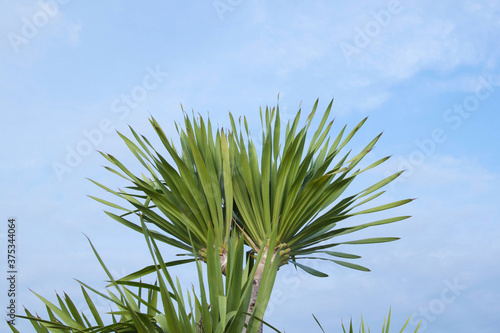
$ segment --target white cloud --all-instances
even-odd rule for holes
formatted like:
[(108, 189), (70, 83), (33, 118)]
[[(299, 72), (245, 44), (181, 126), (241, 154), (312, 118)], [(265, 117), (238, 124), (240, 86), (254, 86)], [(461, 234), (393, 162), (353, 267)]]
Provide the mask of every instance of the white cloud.
[(388, 175), (404, 168), (408, 170), (395, 181), (391, 187), (392, 189), (411, 186), (415, 188), (418, 192), (432, 189), (436, 191), (435, 193), (444, 193), (453, 191), (453, 198), (459, 198), (463, 199), (479, 197), (491, 191), (497, 186), (500, 179), (498, 175), (482, 166), (477, 161), (466, 158), (457, 158), (450, 155), (442, 155), (435, 154), (426, 156), (422, 164), (412, 165), (407, 156), (393, 157), (378, 171), (384, 170), (384, 174)]
[[(484, 4), (476, 6), (473, 13), (460, 11), (460, 7), (471, 6), (463, 3), (436, 6), (434, 2), (418, 2), (402, 3), (400, 12), (391, 16), (385, 27), (377, 23), (376, 19), (371, 15), (363, 16), (364, 21), (357, 18), (351, 24), (351, 32), (346, 35), (346, 29), (339, 29), (345, 33), (339, 37), (341, 41), (359, 47), (359, 54), (352, 54), (350, 68), (366, 70), (381, 78), (396, 80), (408, 79), (422, 70), (433, 70), (441, 72), (447, 72), (461, 66), (477, 66), (485, 62), (490, 61), (494, 53), (498, 58), (498, 50), (492, 49), (494, 32), (500, 26), (500, 22), (490, 14), (496, 10), (497, 3), (492, 1), (488, 5)], [(365, 34), (359, 40), (366, 40), (367, 45), (356, 45), (356, 37)], [(374, 33), (368, 31), (370, 26), (376, 26), (380, 29)], [(373, 6), (373, 10), (376, 12), (384, 8)], [(370, 12), (370, 9), (362, 9), (361, 12)], [(490, 38), (490, 44), (483, 42)], [(450, 10), (456, 15), (448, 15)]]
[(49, 47), (50, 43), (61, 38), (65, 39), (67, 44), (74, 47), (78, 45), (79, 36), (82, 26), (81, 22), (72, 22), (64, 12), (69, 4), (60, 4), (56, 1), (50, 2), (40, 1), (35, 4), (30, 1), (22, 4), (16, 3), (11, 3), (3, 6), (0, 23), (0, 32), (6, 37), (0, 47), (3, 51), (3, 56), (30, 63), (34, 60), (43, 56)]
[(375, 38), (367, 48), (361, 50), (361, 54), (353, 60), (359, 67), (369, 69), (382, 77), (397, 80), (407, 79), (423, 70), (436, 70), (442, 72), (450, 71), (458, 66), (478, 64), (481, 59), (475, 52), (472, 41), (462, 38), (457, 32), (457, 28), (454, 22), (442, 18), (436, 19), (425, 18), (409, 13), (406, 15), (395, 18), (395, 22), (387, 28), (387, 32)]
[(268, 26), (263, 33), (261, 37), (245, 44), (230, 57), (245, 62), (245, 66), (258, 67), (264, 66), (273, 68), (278, 74), (285, 75), (293, 71), (304, 67), (312, 61), (324, 57), (326, 50), (326, 46), (317, 35), (314, 31), (292, 32), (288, 30)]

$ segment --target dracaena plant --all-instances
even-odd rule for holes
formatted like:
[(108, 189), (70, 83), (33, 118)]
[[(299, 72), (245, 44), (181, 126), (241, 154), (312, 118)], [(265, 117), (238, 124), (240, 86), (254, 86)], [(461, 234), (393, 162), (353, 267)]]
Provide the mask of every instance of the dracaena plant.
[[(282, 130), (279, 106), (260, 110), (262, 129), (262, 146), (259, 150), (254, 143), (245, 117), (237, 126), (233, 116), (229, 113), (230, 128), (213, 130), (210, 119), (184, 117), (184, 128), (176, 124), (181, 146), (176, 147), (153, 117), (150, 121), (162, 143), (161, 147), (153, 146), (148, 139), (131, 129), (134, 141), (119, 133), (131, 151), (147, 170), (148, 176), (137, 176), (111, 154), (102, 155), (116, 167), (107, 169), (126, 179), (130, 186), (123, 190), (116, 191), (96, 182), (97, 185), (129, 203), (129, 207), (93, 197), (95, 199), (124, 213), (106, 212), (113, 219), (137, 231), (142, 232), (136, 216), (142, 216), (145, 222), (156, 226), (158, 230), (150, 232), (154, 238), (206, 260), (207, 238), (209, 231), (215, 233), (223, 274), (227, 261), (227, 245), (234, 234), (241, 235), (250, 248), (251, 256), (264, 250), (263, 258), (279, 256), (279, 266), (290, 263), (313, 275), (324, 277), (328, 275), (302, 264), (303, 259), (328, 260), (336, 264), (363, 271), (369, 269), (344, 259), (359, 259), (357, 255), (331, 250), (343, 244), (367, 244), (395, 241), (395, 237), (368, 238), (338, 242), (335, 238), (367, 228), (404, 220), (410, 216), (397, 216), (351, 226), (342, 226), (344, 220), (393, 208), (409, 203), (411, 199), (401, 200), (376, 206), (368, 205), (383, 193), (382, 188), (398, 177), (400, 172), (377, 181), (356, 194), (344, 195), (350, 184), (367, 171), (385, 162), (390, 157), (384, 157), (363, 168), (357, 167), (379, 140), (379, 134), (360, 151), (354, 154), (344, 149), (365, 122), (366, 118), (348, 132), (345, 125), (335, 136), (331, 132), (333, 121), (329, 121), (333, 101), (328, 105), (315, 129), (311, 128), (318, 104), (317, 100), (303, 127), (299, 127), (301, 111)], [(254, 279), (254, 295), (248, 313), (253, 311), (264, 263), (256, 261), (257, 269)], [(147, 267), (122, 279), (135, 278), (152, 271), (152, 267)], [(276, 246), (269, 248), (268, 236), (274, 229), (276, 233)], [(195, 258), (176, 261), (183, 264)]]
[[(232, 237), (227, 246), (228, 260), (225, 280), (222, 275), (217, 243), (211, 232), (207, 237), (208, 246), (206, 254), (207, 266), (206, 270), (197, 262), (199, 293), (193, 289), (185, 298), (179, 283), (172, 278), (155, 241), (150, 235), (150, 230), (142, 223), (143, 232), (153, 260), (156, 280), (153, 285), (140, 280), (132, 281), (120, 281), (115, 279), (108, 270), (95, 248), (89, 240), (92, 249), (111, 282), (110, 287), (114, 287), (114, 292), (108, 289), (108, 294), (102, 293), (80, 281), (81, 289), (87, 306), (84, 312), (65, 292), (63, 297), (57, 295), (57, 304), (35, 293), (46, 306), (47, 316), (43, 318), (25, 309), (26, 315), (20, 317), (29, 320), (37, 333), (70, 332), (109, 333), (116, 332), (159, 333), (190, 332), (194, 333), (251, 332), (258, 332), (267, 305), (278, 268), (278, 261), (271, 262), (271, 258), (264, 260), (266, 268), (259, 294), (259, 306), (250, 317), (246, 314), (251, 299), (253, 278), (258, 267), (249, 265), (245, 259), (244, 240), (240, 237)], [(110, 303), (111, 312), (102, 313), (90, 296), (92, 295)], [(15, 326), (8, 323), (13, 333), (19, 333)], [(273, 243), (276, 235), (270, 235), (270, 239)], [(261, 261), (263, 251), (256, 256)], [(266, 323), (274, 332), (280, 332)]]

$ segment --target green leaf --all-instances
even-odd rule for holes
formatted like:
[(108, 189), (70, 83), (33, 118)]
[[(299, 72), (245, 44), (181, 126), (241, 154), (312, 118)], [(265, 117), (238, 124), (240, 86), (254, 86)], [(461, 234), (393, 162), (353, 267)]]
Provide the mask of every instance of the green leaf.
[(346, 253), (340, 252), (329, 251), (325, 251), (323, 252), (332, 256), (349, 259), (357, 259), (361, 258), (360, 256)]
[(294, 261), (291, 262), (294, 264), (294, 265), (299, 267), (308, 273), (315, 276), (320, 277), (328, 277), (328, 275), (324, 273), (307, 266), (304, 265)]
[(43, 297), (34, 292), (33, 292), (40, 300), (64, 322), (70, 325), (75, 328), (82, 330), (85, 328), (85, 327), (77, 322), (72, 318), (70, 313), (62, 310), (47, 300)]
[(90, 297), (87, 292), (83, 286), (81, 286), (81, 289), (88, 306), (94, 318), (94, 319), (99, 326), (104, 326), (103, 322), (100, 315)]
[[(156, 265), (149, 265), (137, 271), (117, 280), (118, 283), (121, 282), (129, 281), (137, 279), (157, 271), (161, 270), (161, 267)], [(164, 263), (165, 268), (166, 267), (170, 267), (180, 265), (187, 263), (193, 262), (197, 259), (184, 259), (182, 260), (178, 260)]]
[(341, 265), (349, 268), (366, 272), (368, 272), (371, 270), (363, 266), (347, 262), (343, 261), (333, 260), (332, 261), (339, 265)]
[(324, 329), (323, 328), (318, 320), (314, 315), (313, 313), (312, 315), (318, 325), (322, 331), (324, 333), (325, 333)]
[(341, 244), (370, 244), (379, 243), (390, 242), (395, 241), (401, 239), (397, 237), (379, 237), (377, 238), (369, 238), (358, 240), (352, 241), (348, 241), (340, 243)]

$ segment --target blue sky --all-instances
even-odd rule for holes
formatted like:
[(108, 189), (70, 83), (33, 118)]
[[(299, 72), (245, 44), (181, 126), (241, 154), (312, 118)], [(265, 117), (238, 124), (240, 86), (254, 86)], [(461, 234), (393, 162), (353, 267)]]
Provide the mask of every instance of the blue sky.
[[(373, 272), (363, 273), (321, 263), (315, 264), (331, 276), (322, 280), (301, 274), (286, 266), (281, 268), (267, 320), (286, 332), (313, 332), (315, 314), (327, 332), (339, 332), (340, 322), (363, 315), (376, 331), (391, 306), (395, 325), (402, 324), (409, 315), (423, 322), (423, 332), (498, 333), (500, 308), (499, 227), (498, 188), (500, 184), (499, 132), (500, 80), (500, 1), (366, 1), (351, 3), (238, 0), (134, 3), (116, 0), (96, 3), (72, 0), (16, 1), (1, 0), (0, 27), (0, 92), (2, 148), (0, 209), (4, 221), (13, 216), (18, 220), (19, 280), (17, 302), (42, 313), (44, 309), (28, 288), (54, 300), (54, 290), (79, 297), (77, 278), (102, 290), (105, 278), (83, 234), (88, 235), (113, 273), (119, 277), (151, 263), (141, 237), (105, 217), (102, 206), (86, 195), (104, 196), (86, 177), (117, 187), (125, 185), (101, 167), (106, 162), (95, 150), (112, 153), (131, 165), (135, 163), (114, 130), (128, 133), (128, 124), (147, 136), (153, 136), (147, 118), (152, 115), (175, 137), (174, 121), (182, 120), (181, 107), (209, 116), (221, 126), (228, 125), (228, 109), (236, 116), (246, 115), (255, 134), (259, 131), (258, 107), (275, 104), (279, 93), (284, 118), (294, 116), (301, 102), (306, 113), (318, 97), (323, 110), (332, 98), (337, 132), (344, 125), (353, 126), (366, 116), (370, 117), (351, 147), (360, 147), (383, 130), (384, 134), (370, 157), (394, 156), (366, 177), (368, 184), (403, 168), (408, 171), (386, 191), (386, 200), (418, 197), (411, 204), (398, 208), (398, 213), (413, 215), (410, 220), (367, 232), (363, 236), (397, 236), (403, 238), (396, 243), (351, 248)], [(192, 265), (172, 270), (188, 286), (196, 280)], [(0, 232), (1, 248), (6, 249), (6, 221)], [(166, 257), (174, 258), (176, 251), (165, 246)], [(32, 331), (20, 322), (21, 332)], [(2, 305), (8, 301), (3, 291)]]

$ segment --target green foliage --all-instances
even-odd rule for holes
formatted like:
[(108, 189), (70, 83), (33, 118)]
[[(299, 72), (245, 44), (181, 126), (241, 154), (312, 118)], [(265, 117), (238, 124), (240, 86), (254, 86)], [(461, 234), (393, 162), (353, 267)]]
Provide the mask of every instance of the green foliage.
[[(391, 320), (391, 310), (389, 310), (388, 318), (384, 318), (383, 326), (382, 329), (382, 333), (389, 333), (390, 326)], [(364, 322), (362, 315), (359, 329), (358, 333), (366, 333), (366, 332), (370, 333), (370, 329), (368, 325)], [(352, 318), (351, 318), (348, 330), (347, 332), (346, 329), (343, 323), (342, 322), (342, 327), (343, 333), (354, 333)], [(399, 333), (403, 333), (411, 318), (411, 315), (404, 324)], [(313, 315), (313, 317), (323, 333), (325, 333), (325, 332), (317, 318)], [(415, 333), (417, 333), (420, 326), (420, 322), (416, 328), (414, 332)]]
[[(146, 237), (147, 244), (154, 262), (154, 270), (157, 280), (152, 285), (141, 281), (117, 281), (109, 272), (95, 248), (89, 240), (91, 247), (110, 280), (115, 292), (108, 291), (107, 295), (79, 281), (83, 295), (90, 313), (90, 317), (79, 311), (70, 297), (65, 292), (63, 297), (57, 296), (57, 305), (35, 293), (46, 306), (48, 318), (44, 319), (25, 310), (26, 316), (18, 316), (30, 320), (37, 333), (88, 332), (102, 333), (113, 332), (172, 332), (211, 332), (215, 333), (230, 332), (240, 332), (244, 329), (256, 266), (245, 265), (244, 241), (239, 236), (232, 237), (228, 247), (228, 261), (225, 280), (222, 274), (216, 239), (209, 233), (207, 240), (207, 270), (204, 274), (200, 261), (196, 261), (198, 271), (200, 294), (196, 295), (194, 289), (184, 299), (178, 279), (175, 283), (168, 271), (157, 245), (146, 226), (142, 223), (143, 232)], [(261, 300), (248, 325), (247, 332), (257, 332), (267, 305), (278, 268), (278, 261), (272, 262), (269, 257), (266, 261), (266, 273), (262, 279), (259, 295)], [(104, 324), (103, 316), (88, 293), (92, 293), (114, 305), (115, 309), (108, 314), (112, 323)], [(13, 332), (19, 332), (14, 326), (10, 325)], [(208, 293), (205, 287), (208, 280)], [(276, 329), (266, 324), (277, 332)]]
[[(46, 306), (48, 318), (44, 319), (27, 311), (22, 318), (29, 319), (37, 332), (172, 332), (244, 332), (254, 333), (259, 331), (279, 267), (290, 263), (320, 278), (328, 275), (303, 264), (304, 259), (326, 260), (348, 268), (365, 271), (370, 269), (346, 260), (360, 259), (358, 255), (331, 250), (340, 245), (371, 244), (395, 241), (395, 236), (338, 241), (334, 238), (372, 227), (402, 221), (410, 216), (397, 216), (352, 226), (341, 226), (348, 218), (387, 210), (409, 203), (409, 199), (373, 206), (365, 206), (385, 193), (381, 189), (401, 175), (396, 173), (369, 186), (356, 194), (345, 195), (346, 191), (358, 176), (386, 161), (390, 157), (384, 157), (363, 168), (357, 166), (373, 148), (380, 137), (376, 137), (352, 157), (343, 150), (367, 119), (364, 119), (348, 133), (345, 126), (337, 135), (329, 136), (334, 121), (328, 122), (333, 100), (328, 106), (311, 138), (307, 135), (318, 106), (317, 100), (303, 127), (299, 128), (300, 110), (282, 133), (279, 106), (260, 112), (262, 128), (262, 149), (258, 153), (245, 117), (238, 126), (230, 113), (230, 128), (213, 131), (210, 119), (184, 117), (184, 129), (176, 124), (181, 147), (177, 149), (154, 118), (150, 121), (163, 146), (155, 148), (146, 137), (140, 135), (130, 128), (134, 141), (119, 133), (129, 149), (147, 171), (148, 175), (136, 176), (113, 155), (101, 153), (114, 167), (105, 167), (111, 172), (127, 180), (130, 186), (116, 191), (94, 181), (100, 187), (124, 201), (128, 206), (93, 197), (92, 198), (122, 213), (105, 211), (112, 219), (144, 235), (154, 264), (117, 280), (111, 275), (92, 244), (92, 249), (111, 282), (114, 292), (102, 293), (81, 282), (81, 289), (88, 308), (87, 315), (79, 311), (68, 295), (58, 296), (55, 304), (36, 294)], [(178, 280), (174, 282), (166, 267), (195, 262), (198, 273), (199, 296), (193, 290), (184, 298)], [(187, 259), (165, 262), (158, 248), (157, 240), (186, 251)], [(116, 308), (109, 313), (111, 323), (106, 324), (91, 297), (90, 292), (108, 301)], [(156, 274), (156, 280), (153, 284), (143, 282), (141, 278), (149, 274)], [(381, 331), (389, 333), (391, 312)], [(362, 318), (359, 332), (366, 332)], [(207, 263), (205, 273), (201, 262)], [(9, 325), (13, 332), (17, 332), (16, 327)], [(349, 332), (353, 332), (351, 320)], [(156, 227), (151, 231), (147, 225)]]
[[(141, 226), (129, 218), (141, 214), (147, 223), (154, 224), (160, 231), (150, 232), (155, 239), (192, 253), (204, 260), (208, 231), (213, 230), (220, 252), (224, 252), (233, 231), (243, 235), (247, 244), (256, 254), (266, 243), (271, 230), (277, 229), (276, 243), (279, 247), (281, 257), (280, 265), (291, 263), (314, 275), (323, 277), (328, 275), (299, 263), (303, 259), (319, 259), (366, 272), (370, 270), (346, 260), (357, 260), (360, 256), (329, 250), (340, 245), (381, 243), (398, 240), (394, 237), (373, 238), (339, 242), (333, 239), (367, 228), (405, 220), (409, 215), (387, 218), (353, 226), (339, 226), (351, 217), (383, 211), (409, 203), (411, 198), (362, 209), (385, 192), (380, 190), (401, 174), (396, 173), (369, 186), (357, 194), (344, 196), (346, 190), (358, 176), (386, 161), (390, 157), (385, 157), (361, 169), (357, 166), (373, 148), (380, 137), (376, 137), (350, 159), (351, 151), (342, 151), (365, 122), (366, 117), (348, 133), (344, 127), (337, 135), (329, 136), (334, 121), (328, 122), (333, 100), (328, 106), (311, 138), (307, 136), (318, 106), (317, 100), (303, 127), (299, 129), (300, 109), (293, 121), (288, 121), (283, 138), (279, 106), (260, 112), (262, 127), (262, 150), (258, 152), (248, 128), (246, 118), (240, 119), (238, 126), (230, 113), (230, 129), (217, 129), (214, 135), (210, 118), (206, 121), (201, 117), (190, 119), (186, 114), (183, 128), (177, 126), (181, 147), (178, 151), (154, 118), (150, 120), (168, 156), (164, 157), (148, 140), (130, 128), (136, 143), (119, 133), (127, 146), (148, 172), (149, 176), (136, 176), (112, 155), (102, 155), (117, 168), (106, 167), (132, 184), (126, 190), (115, 191), (95, 182), (102, 188), (129, 203), (131, 208), (93, 197), (102, 203), (125, 213), (121, 214), (106, 212), (113, 219), (141, 233)], [(134, 278), (150, 271), (135, 272)]]

